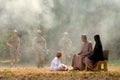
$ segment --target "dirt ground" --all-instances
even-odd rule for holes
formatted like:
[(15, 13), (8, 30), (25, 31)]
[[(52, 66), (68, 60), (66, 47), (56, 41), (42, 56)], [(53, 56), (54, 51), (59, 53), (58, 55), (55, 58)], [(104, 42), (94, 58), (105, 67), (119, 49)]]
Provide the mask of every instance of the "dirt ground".
[[(21, 68), (23, 67), (11, 68), (0, 68), (0, 80), (120, 80), (120, 67), (110, 66), (109, 65), (109, 70), (108, 72), (100, 71), (102, 72), (97, 72), (81, 71), (68, 71), (62, 72), (64, 71), (60, 71), (54, 72), (56, 71), (50, 71), (49, 67), (42, 68), (40, 69), (33, 67), (25, 67)], [(71, 67), (68, 68), (71, 69)]]

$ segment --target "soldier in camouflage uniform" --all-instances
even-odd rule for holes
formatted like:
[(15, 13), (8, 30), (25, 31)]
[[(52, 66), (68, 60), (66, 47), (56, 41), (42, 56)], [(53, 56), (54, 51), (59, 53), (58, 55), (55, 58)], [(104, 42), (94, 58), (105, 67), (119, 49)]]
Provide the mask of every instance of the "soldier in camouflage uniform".
[(15, 68), (19, 59), (20, 54), (19, 51), (20, 43), (20, 39), (17, 34), (17, 32), (18, 31), (14, 30), (12, 37), (11, 36), (7, 42), (7, 44), (10, 48), (10, 52), (11, 60), (11, 66), (15, 66)]
[(62, 51), (63, 55), (62, 59), (63, 63), (68, 65), (68, 62), (71, 62), (67, 60), (69, 60), (69, 59), (71, 55), (70, 54), (71, 49), (72, 45), (72, 41), (69, 39), (68, 34), (69, 33), (65, 32), (64, 31), (63, 36), (60, 40), (59, 43), (60, 50)]
[(39, 29), (37, 32), (37, 35), (33, 41), (32, 45), (33, 47), (34, 53), (35, 51), (37, 65), (38, 69), (40, 67), (43, 67), (45, 63), (45, 59), (47, 47), (46, 46), (46, 41), (41, 35), (41, 31)]

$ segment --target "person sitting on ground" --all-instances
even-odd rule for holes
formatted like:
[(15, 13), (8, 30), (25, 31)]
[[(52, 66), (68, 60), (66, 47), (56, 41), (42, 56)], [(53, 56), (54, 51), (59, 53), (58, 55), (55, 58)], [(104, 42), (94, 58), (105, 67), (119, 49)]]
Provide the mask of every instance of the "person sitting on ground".
[(60, 60), (62, 56), (62, 53), (59, 51), (58, 50), (56, 57), (52, 60), (50, 69), (52, 70), (50, 71), (68, 71), (68, 67), (64, 64), (62, 64)]
[(87, 57), (86, 56), (83, 62), (86, 64), (87, 69), (94, 71), (96, 70), (96, 64), (99, 60), (100, 61), (104, 60), (103, 53), (102, 42), (101, 44), (100, 36), (99, 35), (95, 35), (94, 37), (95, 43), (96, 41), (94, 49), (92, 53), (92, 54)]

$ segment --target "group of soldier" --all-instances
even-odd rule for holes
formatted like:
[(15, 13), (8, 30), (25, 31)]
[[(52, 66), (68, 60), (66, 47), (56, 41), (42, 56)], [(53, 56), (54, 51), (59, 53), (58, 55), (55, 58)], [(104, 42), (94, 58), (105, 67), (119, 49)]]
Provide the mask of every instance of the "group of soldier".
[[(47, 51), (47, 46), (46, 41), (44, 37), (42, 37), (41, 32), (41, 30), (37, 30), (36, 35), (37, 36), (33, 39), (32, 44), (32, 48), (34, 51), (36, 57), (35, 57), (36, 59), (36, 63), (38, 68), (43, 67), (45, 63), (45, 58)], [(8, 39), (7, 44), (10, 48), (11, 65), (11, 66), (15, 66), (16, 67), (19, 60), (20, 60), (19, 58), (21, 55), (19, 51), (21, 50), (19, 50), (20, 48), (20, 38), (19, 38), (17, 30), (14, 30), (13, 33), (13, 35)], [(72, 47), (72, 42), (70, 38), (68, 36), (68, 32), (64, 32), (63, 35), (64, 36), (60, 39), (59, 44), (60, 51), (64, 54), (63, 55), (62, 59), (63, 63), (68, 64), (69, 56), (70, 56), (69, 54)]]

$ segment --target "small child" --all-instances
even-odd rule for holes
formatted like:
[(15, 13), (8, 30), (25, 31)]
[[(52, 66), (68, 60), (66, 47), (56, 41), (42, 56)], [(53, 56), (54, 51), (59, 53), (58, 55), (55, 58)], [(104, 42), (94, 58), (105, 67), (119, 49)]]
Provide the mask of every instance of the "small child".
[(50, 69), (52, 70), (50, 71), (68, 71), (68, 67), (66, 65), (62, 64), (61, 63), (60, 58), (62, 57), (62, 53), (59, 51), (58, 50), (56, 57), (52, 60)]

